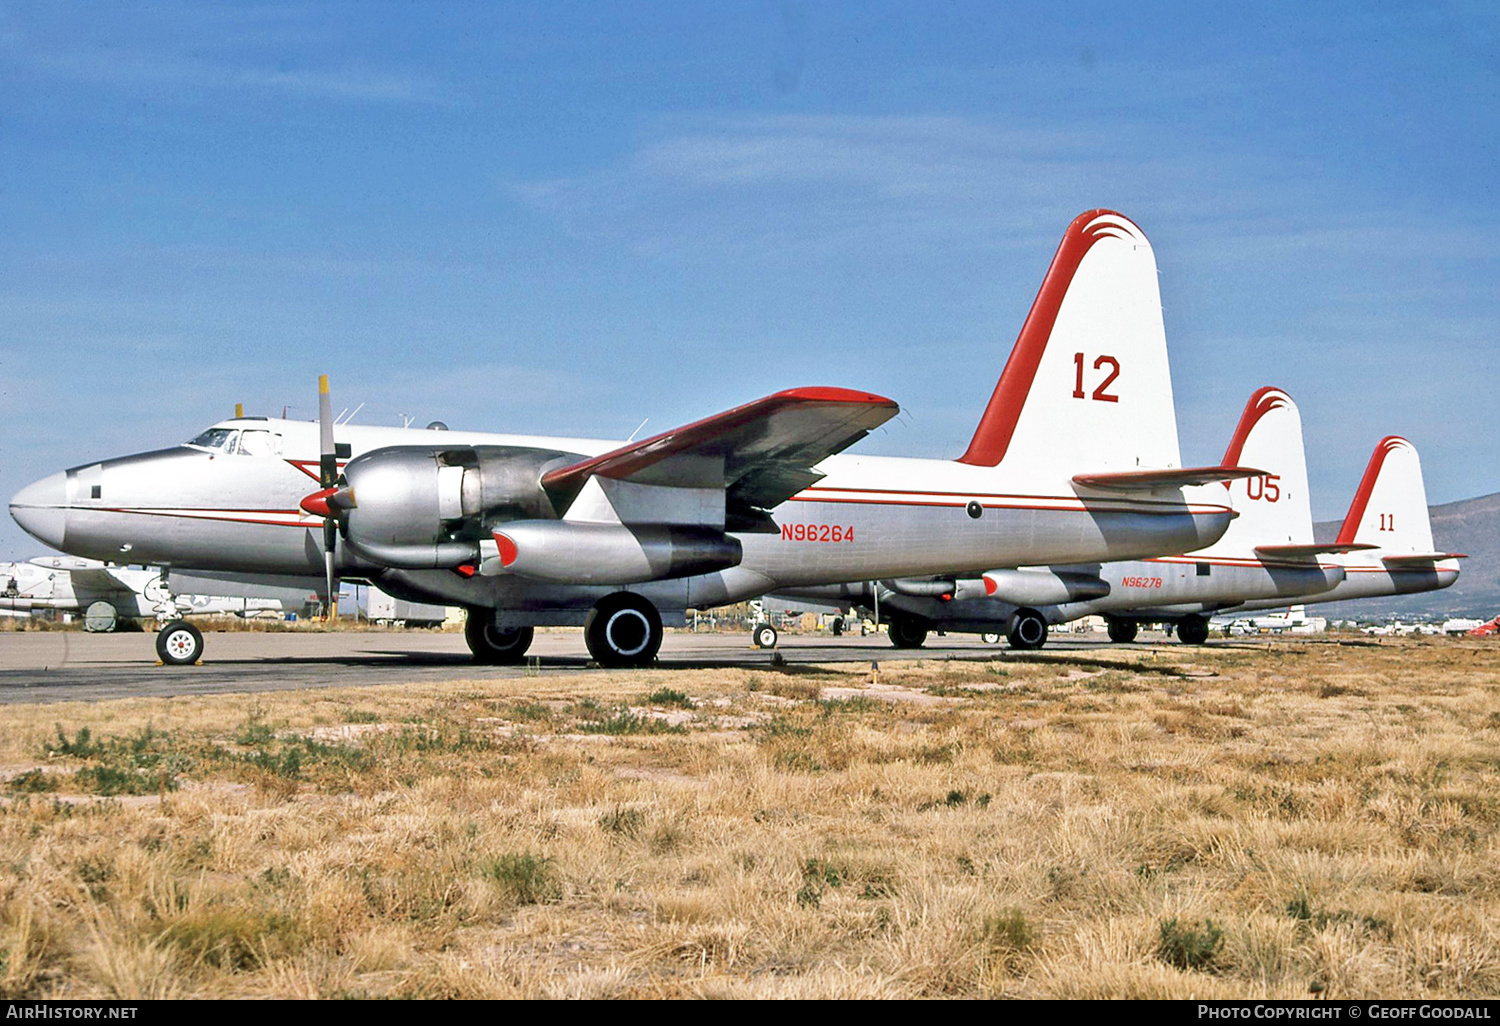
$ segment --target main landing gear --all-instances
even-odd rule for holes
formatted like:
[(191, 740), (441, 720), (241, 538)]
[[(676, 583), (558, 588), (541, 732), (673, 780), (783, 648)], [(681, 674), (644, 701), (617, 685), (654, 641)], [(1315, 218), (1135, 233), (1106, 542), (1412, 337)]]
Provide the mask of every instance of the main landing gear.
[(774, 627), (767, 623), (758, 623), (752, 629), (752, 641), (755, 646), (762, 649), (774, 649), (778, 640), (778, 633)]
[(475, 663), (483, 665), (511, 665), (520, 663), (533, 640), (534, 628), (529, 626), (516, 628), (501, 628), (495, 625), (493, 610), (472, 607), (467, 612), (465, 623), (465, 639), (472, 652)]
[(924, 644), (930, 629), (925, 622), (911, 617), (902, 616), (889, 618), (888, 627), (888, 635), (891, 642), (896, 648), (911, 649), (919, 648)]
[(1136, 622), (1114, 619), (1107, 619), (1107, 631), (1110, 641), (1119, 644), (1125, 644), (1132, 643), (1138, 635), (1139, 626)]
[(1010, 648), (1017, 650), (1036, 650), (1043, 647), (1048, 637), (1048, 623), (1037, 610), (1023, 608), (1014, 613), (1007, 628), (1007, 637)]
[(663, 627), (659, 613), (649, 601), (633, 593), (619, 592), (600, 600), (589, 614), (584, 627), (585, 641), (590, 654), (602, 668), (631, 668), (648, 666), (655, 658), (663, 640)]
[(1193, 645), (1200, 645), (1206, 643), (1209, 635), (1209, 618), (1194, 615), (1186, 617), (1179, 621), (1177, 627), (1178, 638), (1181, 643)]

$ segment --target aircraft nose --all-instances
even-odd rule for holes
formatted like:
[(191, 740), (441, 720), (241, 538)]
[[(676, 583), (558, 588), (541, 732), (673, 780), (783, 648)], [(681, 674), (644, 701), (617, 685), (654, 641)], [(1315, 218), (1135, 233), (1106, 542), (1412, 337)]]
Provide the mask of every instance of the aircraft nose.
[(13, 518), (25, 531), (53, 548), (63, 549), (68, 510), (66, 490), (66, 472), (59, 472), (28, 485), (10, 499), (10, 512)]

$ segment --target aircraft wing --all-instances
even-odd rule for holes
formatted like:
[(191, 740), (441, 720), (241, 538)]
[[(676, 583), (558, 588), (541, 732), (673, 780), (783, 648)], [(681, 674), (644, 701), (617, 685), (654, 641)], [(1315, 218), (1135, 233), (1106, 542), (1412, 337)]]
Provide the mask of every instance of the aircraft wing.
[(1075, 475), (1072, 479), (1074, 483), (1088, 487), (1124, 491), (1147, 490), (1158, 487), (1200, 485), (1215, 482), (1262, 476), (1266, 474), (1264, 470), (1235, 466), (1213, 466), (1206, 467), (1145, 470)]
[(1254, 551), (1257, 555), (1288, 558), (1310, 557), (1325, 554), (1340, 554), (1373, 549), (1379, 546), (1364, 543), (1295, 544), (1255, 546)]
[(595, 457), (548, 472), (541, 479), (545, 490), (570, 502), (593, 475), (651, 485), (725, 488), (728, 513), (749, 514), (776, 506), (824, 476), (812, 469), (823, 459), (846, 448), (900, 412), (896, 402), (874, 394), (840, 388), (818, 387), (783, 391)]
[(90, 568), (67, 571), (75, 588), (94, 592), (113, 592), (134, 593), (136, 590), (105, 568)]

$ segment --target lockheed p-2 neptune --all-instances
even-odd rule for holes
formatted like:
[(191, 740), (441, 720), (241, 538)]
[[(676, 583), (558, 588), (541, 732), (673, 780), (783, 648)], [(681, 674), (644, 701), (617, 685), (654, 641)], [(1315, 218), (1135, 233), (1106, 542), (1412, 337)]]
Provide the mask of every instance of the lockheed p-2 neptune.
[[(654, 659), (666, 625), (681, 625), (688, 608), (708, 608), (800, 586), (1132, 559), (1201, 549), (1222, 535), (1233, 515), (1225, 482), (1260, 472), (1238, 467), (1181, 467), (1154, 253), (1141, 229), (1118, 213), (1091, 210), (1069, 225), (967, 451), (955, 461), (839, 454), (899, 411), (895, 402), (867, 392), (827, 387), (789, 389), (638, 442), (334, 425), (324, 379), (318, 423), (247, 417), (217, 423), (185, 445), (77, 466), (33, 483), (11, 498), (11, 515), (33, 536), (72, 555), (189, 569), (324, 576), (330, 596), (339, 577), (365, 578), (393, 596), (468, 608), (467, 641), (478, 662), (520, 661), (538, 625), (583, 625), (590, 655), (605, 666), (640, 666)], [(202, 636), (189, 624), (174, 621), (159, 632), (157, 649), (166, 663), (192, 663), (202, 654)]]

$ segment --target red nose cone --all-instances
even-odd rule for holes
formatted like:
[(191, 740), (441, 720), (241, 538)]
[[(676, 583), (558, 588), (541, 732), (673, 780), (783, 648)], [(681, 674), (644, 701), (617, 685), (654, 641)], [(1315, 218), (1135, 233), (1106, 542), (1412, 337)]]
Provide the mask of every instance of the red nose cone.
[(302, 499), (299, 504), (302, 509), (308, 513), (323, 518), (328, 518), (332, 515), (327, 502), (328, 498), (338, 490), (334, 486), (310, 494)]
[(508, 567), (516, 560), (519, 551), (514, 541), (505, 535), (495, 531), (494, 536), (496, 540), (502, 565)]
[(987, 596), (993, 596), (997, 590), (995, 582), (987, 576), (983, 578), (985, 591)]

